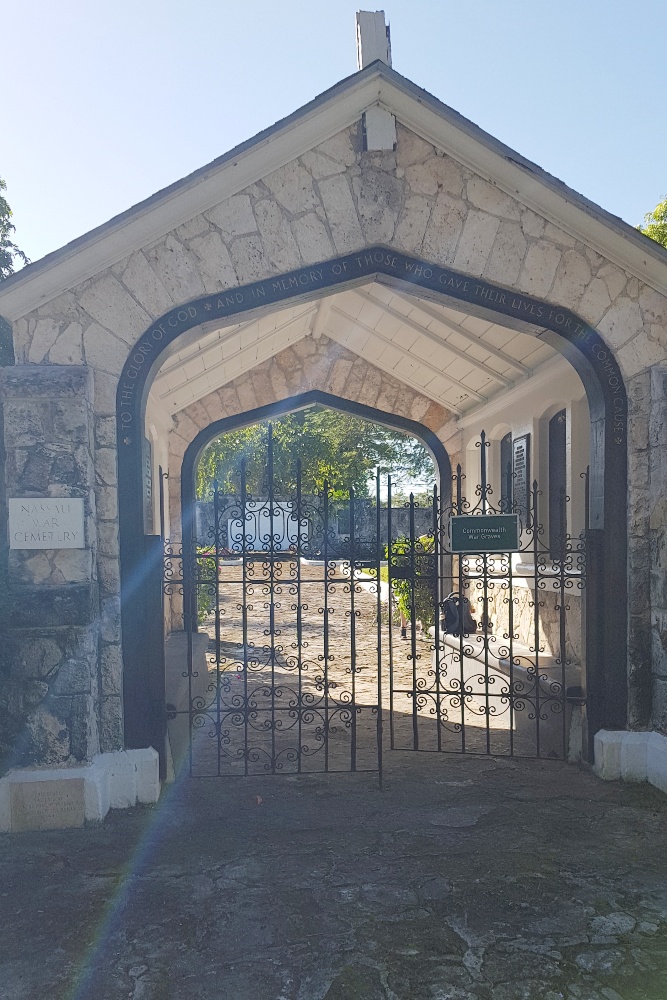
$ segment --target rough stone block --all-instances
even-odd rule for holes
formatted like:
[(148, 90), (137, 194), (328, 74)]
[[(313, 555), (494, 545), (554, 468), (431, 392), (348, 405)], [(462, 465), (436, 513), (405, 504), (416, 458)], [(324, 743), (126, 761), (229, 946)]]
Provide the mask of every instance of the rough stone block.
[(667, 679), (656, 677), (653, 681), (652, 717), (653, 725), (662, 730), (667, 730)]
[(287, 271), (298, 267), (303, 263), (298, 248), (288, 220), (276, 201), (265, 199), (257, 204), (255, 212), (260, 232), (267, 256), (276, 269), (280, 271)]
[(150, 325), (151, 317), (113, 276), (109, 274), (94, 282), (80, 297), (80, 304), (97, 323), (116, 334), (121, 340), (125, 340), (128, 345), (132, 346), (136, 340)]
[(236, 275), (229, 252), (219, 233), (213, 232), (194, 240), (190, 244), (190, 248), (200, 259), (200, 272), (206, 291), (210, 293), (236, 285), (237, 281)]
[(624, 780), (632, 782), (641, 782), (647, 780), (647, 760), (648, 732), (626, 732), (622, 741), (620, 757), (621, 767), (621, 776)]
[(455, 267), (468, 273), (479, 276), (483, 273), (500, 225), (500, 219), (480, 211), (472, 210), (468, 214), (462, 234), (459, 241), (454, 261)]
[(19, 399), (43, 397), (49, 399), (71, 396), (82, 396), (90, 400), (91, 396), (91, 372), (87, 367), (68, 365), (31, 365), (21, 365), (0, 369), (0, 377), (4, 399), (15, 398)]
[(347, 178), (343, 175), (337, 175), (320, 181), (319, 186), (320, 193), (337, 251), (343, 253), (359, 248), (363, 243), (361, 228)]
[(647, 759), (647, 775), (649, 782), (667, 794), (667, 737), (659, 733), (653, 732), (648, 734)]
[(640, 308), (638, 303), (624, 296), (613, 304), (599, 324), (599, 329), (606, 341), (614, 347), (619, 348), (635, 337), (643, 329), (643, 322)]
[[(163, 243), (146, 252), (147, 259), (160, 275), (163, 285), (175, 302), (183, 302), (203, 294), (205, 289), (200, 272), (200, 263), (197, 257), (179, 242), (173, 235), (168, 235)], [(137, 334), (147, 329), (148, 323)], [(137, 339), (135, 334), (133, 341)]]
[(59, 829), (83, 826), (85, 818), (85, 779), (78, 771), (69, 775), (59, 769), (50, 776), (45, 772), (37, 772), (31, 775), (27, 774), (20, 779), (13, 775), (9, 785), (11, 820), (11, 832), (23, 832), (33, 830)]
[(229, 249), (239, 283), (243, 284), (262, 279), (271, 273), (271, 267), (265, 255), (263, 242), (258, 235), (237, 238)]
[(318, 200), (313, 189), (312, 177), (304, 167), (297, 161), (293, 161), (266, 176), (263, 180), (278, 202), (288, 211), (295, 214), (309, 211), (318, 207)]
[(60, 829), (83, 826), (84, 821), (101, 821), (109, 810), (109, 775), (105, 769), (88, 764), (80, 767), (21, 769), (10, 772), (0, 780), (0, 832), (22, 832), (32, 830)]
[[(98, 371), (115, 376), (119, 375), (129, 355), (129, 345), (110, 333), (97, 323), (91, 323), (84, 332), (84, 350), (87, 363)], [(107, 405), (104, 409), (111, 410), (111, 406)], [(115, 399), (113, 405), (115, 409)]]
[(137, 802), (144, 804), (152, 804), (158, 801), (160, 793), (159, 766), (159, 754), (154, 748), (150, 747), (145, 749), (138, 749), (125, 751), (125, 755), (133, 761), (136, 771), (136, 782)]
[(451, 264), (458, 244), (467, 210), (467, 206), (461, 199), (453, 197), (442, 191), (438, 196), (427, 227), (423, 243), (423, 253), (427, 258), (443, 264)]
[(520, 221), (520, 206), (514, 199), (507, 195), (492, 184), (478, 176), (473, 176), (467, 183), (467, 200), (477, 208), (490, 214), (498, 216), (510, 221)]
[(90, 770), (96, 772), (95, 777), (86, 781), (84, 793), (85, 815), (86, 821), (93, 822), (101, 822), (108, 813), (110, 806), (110, 780), (108, 771), (103, 768), (96, 768), (94, 764)]
[(542, 297), (547, 294), (553, 282), (561, 257), (561, 251), (554, 245), (545, 241), (531, 245), (528, 251), (519, 280), (519, 285), (522, 289), (530, 294)]
[(11, 832), (11, 817), (10, 790), (9, 783), (4, 781), (0, 780), (0, 833), (7, 833)]
[(103, 753), (95, 756), (94, 763), (97, 768), (108, 775), (109, 789), (109, 799), (111, 808), (126, 808), (136, 806), (137, 798), (137, 767), (129, 752), (121, 751), (122, 752)]
[(34, 628), (37, 623), (42, 628), (69, 626), (85, 626), (97, 618), (97, 599), (96, 588), (89, 584), (76, 584), (46, 587), (14, 586), (8, 596), (9, 614), (13, 628)]
[(157, 275), (148, 263), (143, 253), (137, 252), (131, 256), (122, 274), (122, 282), (151, 316), (157, 317), (173, 308), (174, 302)]
[(312, 212), (294, 221), (292, 227), (301, 255), (305, 264), (315, 263), (326, 259), (334, 254), (334, 249), (325, 226), (314, 212)]
[(358, 214), (367, 243), (389, 243), (393, 237), (402, 203), (402, 184), (395, 176), (382, 170), (367, 170), (359, 177), (354, 177), (352, 183), (357, 202)]
[(601, 730), (594, 736), (594, 770), (597, 775), (604, 780), (619, 780), (621, 775), (621, 747), (626, 733), (622, 731), (609, 731)]

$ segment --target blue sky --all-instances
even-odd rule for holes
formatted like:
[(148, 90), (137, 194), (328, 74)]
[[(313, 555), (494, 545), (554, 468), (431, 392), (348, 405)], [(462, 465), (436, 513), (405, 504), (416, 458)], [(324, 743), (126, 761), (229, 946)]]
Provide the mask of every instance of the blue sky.
[[(140, 201), (295, 110), (356, 69), (354, 13), (361, 4), (347, 0), (188, 0), (115, 0), (110, 5), (81, 0), (1, 0), (0, 11), (4, 97), (0, 129), (0, 174), (7, 182), (18, 242), (34, 261)], [(391, 25), (394, 68), (592, 200), (635, 226), (667, 192), (667, 76), (662, 48), (667, 32), (667, 0), (560, 0), (556, 3), (533, 0), (389, 0), (384, 7)]]

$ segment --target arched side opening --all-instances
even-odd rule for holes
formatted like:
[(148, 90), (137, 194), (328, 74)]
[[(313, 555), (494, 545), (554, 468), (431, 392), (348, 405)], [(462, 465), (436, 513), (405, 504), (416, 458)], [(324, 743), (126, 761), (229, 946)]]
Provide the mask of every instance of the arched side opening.
[(145, 611), (139, 598), (156, 559), (148, 553), (143, 514), (143, 415), (152, 377), (183, 333), (213, 319), (229, 318), (297, 297), (315, 297), (372, 277), (408, 291), (419, 289), (420, 296), (451, 304), (463, 302), (480, 314), (502, 316), (507, 326), (527, 331), (553, 346), (570, 361), (585, 385), (591, 424), (591, 472), (588, 510), (589, 536), (588, 661), (589, 733), (605, 726), (622, 728), (626, 723), (627, 686), (626, 667), (627, 600), (626, 585), (627, 483), (626, 428), (627, 401), (622, 376), (613, 354), (597, 332), (571, 312), (521, 294), (380, 247), (376, 247), (277, 278), (199, 299), (165, 315), (138, 341), (121, 375), (118, 391), (118, 448), (126, 724), (127, 746), (144, 746), (152, 737), (145, 720), (151, 716), (151, 674), (146, 653)]
[(195, 500), (195, 471), (197, 463), (207, 444), (216, 437), (231, 431), (316, 405), (356, 415), (363, 419), (404, 432), (423, 442), (432, 455), (438, 474), (440, 495), (444, 495), (450, 490), (451, 472), (450, 458), (443, 444), (432, 431), (418, 422), (359, 403), (343, 399), (321, 390), (314, 390), (295, 397), (214, 422), (193, 440), (184, 455), (181, 473), (181, 489), (184, 544), (191, 543), (194, 520), (193, 507)]
[[(176, 580), (166, 618), (173, 630), (167, 639), (166, 690), (169, 746), (175, 768), (186, 766), (194, 776), (311, 770), (342, 771), (381, 770), (382, 713), (395, 703), (385, 685), (406, 686), (412, 676), (411, 644), (398, 643), (388, 575), (391, 549), (411, 536), (434, 538), (440, 521), (435, 505), (451, 494), (450, 462), (445, 448), (432, 431), (418, 423), (317, 389), (210, 424), (189, 444), (181, 468), (183, 542), (167, 545), (169, 577)], [(439, 575), (429, 580), (430, 607), (420, 607), (419, 640), (434, 623)], [(391, 713), (391, 739), (409, 740), (414, 722), (408, 712)], [(402, 476), (425, 494), (407, 501), (400, 489)], [(430, 666), (430, 642), (418, 642), (426, 671)], [(420, 728), (432, 731), (433, 719), (426, 714)], [(214, 453), (206, 456), (207, 445), (216, 441)], [(185, 692), (183, 674), (192, 678)]]

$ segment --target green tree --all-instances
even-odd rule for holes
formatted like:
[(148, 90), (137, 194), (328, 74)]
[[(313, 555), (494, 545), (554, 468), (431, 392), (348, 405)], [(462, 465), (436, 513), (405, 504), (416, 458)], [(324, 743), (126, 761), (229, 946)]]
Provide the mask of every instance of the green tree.
[(666, 247), (667, 247), (667, 197), (656, 206), (652, 213), (647, 213), (644, 218), (644, 224), (637, 228), (647, 236)]
[(7, 278), (14, 272), (17, 257), (24, 264), (30, 263), (27, 257), (10, 238), (16, 227), (11, 223), (12, 213), (9, 205), (1, 193), (6, 190), (6, 183), (0, 177), (0, 280)]
[[(357, 496), (369, 496), (368, 482), (378, 466), (391, 470), (394, 475), (415, 478), (434, 478), (432, 459), (424, 446), (415, 438), (353, 415), (321, 407), (290, 413), (271, 422), (273, 438), (273, 489), (276, 496), (293, 494), (296, 489), (297, 458), (301, 461), (301, 483), (304, 496), (321, 491), (326, 481), (336, 499), (346, 499), (352, 486)], [(239, 493), (241, 460), (245, 458), (247, 491), (257, 496), (266, 495), (268, 488), (268, 421), (219, 436), (207, 446), (200, 459), (197, 471), (197, 494), (200, 500), (210, 498), (214, 481), (218, 482), (221, 492)]]

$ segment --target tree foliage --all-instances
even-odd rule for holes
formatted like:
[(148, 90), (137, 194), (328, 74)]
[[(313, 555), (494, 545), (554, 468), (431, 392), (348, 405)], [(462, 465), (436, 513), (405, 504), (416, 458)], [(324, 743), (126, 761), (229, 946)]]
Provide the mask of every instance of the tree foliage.
[(652, 213), (647, 213), (644, 218), (644, 224), (638, 227), (642, 233), (666, 247), (667, 247), (667, 197), (656, 206)]
[[(378, 466), (388, 470), (397, 479), (434, 479), (432, 459), (423, 444), (413, 437), (350, 414), (320, 407), (289, 413), (271, 422), (273, 441), (273, 489), (276, 496), (288, 496), (296, 492), (297, 460), (301, 462), (301, 488), (304, 495), (319, 493), (326, 483), (336, 499), (348, 498), (350, 486), (357, 496), (369, 496), (369, 481)], [(239, 493), (241, 460), (245, 458), (247, 491), (256, 496), (267, 495), (269, 482), (268, 457), (268, 421), (222, 435), (208, 445), (201, 456), (197, 470), (197, 495), (199, 499), (209, 499), (216, 480), (221, 491), (227, 493)]]
[(0, 177), (0, 281), (6, 278), (14, 272), (16, 258), (24, 264), (30, 263), (27, 257), (10, 238), (16, 227), (11, 223), (12, 213), (9, 205), (1, 193), (6, 190), (6, 184)]

